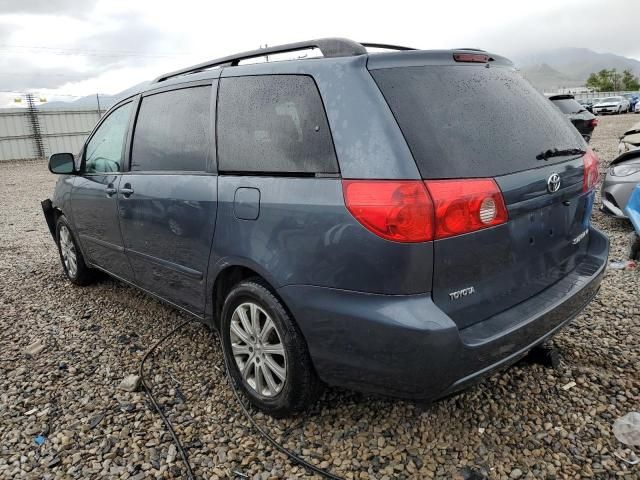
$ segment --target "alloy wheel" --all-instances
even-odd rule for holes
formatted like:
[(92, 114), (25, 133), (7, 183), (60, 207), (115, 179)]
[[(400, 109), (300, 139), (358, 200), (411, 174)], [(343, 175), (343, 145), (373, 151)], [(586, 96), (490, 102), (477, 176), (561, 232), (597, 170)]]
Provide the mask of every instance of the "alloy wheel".
[(66, 270), (71, 277), (75, 277), (77, 273), (77, 260), (76, 249), (69, 230), (64, 224), (60, 229), (59, 233), (60, 241), (60, 248), (64, 265)]
[(230, 333), (231, 347), (235, 362), (242, 377), (248, 386), (261, 396), (271, 398), (279, 394), (285, 385), (287, 374), (287, 357), (280, 333), (271, 317), (258, 304), (251, 302), (246, 302), (239, 305), (233, 312), (230, 324)]

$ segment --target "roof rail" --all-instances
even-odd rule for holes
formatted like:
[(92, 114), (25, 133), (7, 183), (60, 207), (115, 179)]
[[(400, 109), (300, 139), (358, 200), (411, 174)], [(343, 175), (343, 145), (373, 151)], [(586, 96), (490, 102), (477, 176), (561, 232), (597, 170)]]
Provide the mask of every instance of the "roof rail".
[(411, 47), (402, 46), (386, 44), (377, 43), (361, 42), (362, 47), (377, 48), (390, 50), (407, 51), (412, 50), (416, 50), (415, 48)]
[(363, 45), (348, 39), (342, 38), (325, 38), (287, 44), (244, 52), (212, 60), (189, 67), (164, 74), (155, 79), (150, 83), (158, 83), (177, 76), (199, 72), (211, 68), (219, 66), (237, 66), (241, 60), (256, 58), (272, 54), (284, 53), (314, 48), (318, 48), (325, 57), (340, 57), (361, 55), (367, 53), (366, 49)]

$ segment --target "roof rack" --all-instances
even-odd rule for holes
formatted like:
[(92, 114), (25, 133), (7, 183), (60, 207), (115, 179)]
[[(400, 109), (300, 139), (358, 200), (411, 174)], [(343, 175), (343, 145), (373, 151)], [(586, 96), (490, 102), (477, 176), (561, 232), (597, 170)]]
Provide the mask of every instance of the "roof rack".
[[(164, 74), (155, 79), (150, 83), (158, 83), (177, 76), (199, 72), (210, 68), (222, 66), (236, 66), (243, 60), (260, 57), (272, 54), (284, 53), (315, 48), (319, 49), (324, 57), (340, 57), (361, 55), (367, 53), (365, 45), (377, 45), (375, 44), (361, 44), (351, 40), (343, 38), (324, 38), (314, 40), (292, 43), (271, 47), (248, 51), (212, 60), (189, 67)], [(406, 47), (392, 47), (395, 49), (403, 49)]]
[(362, 47), (377, 48), (391, 50), (405, 51), (416, 50), (415, 48), (411, 47), (401, 46), (388, 44), (361, 42)]

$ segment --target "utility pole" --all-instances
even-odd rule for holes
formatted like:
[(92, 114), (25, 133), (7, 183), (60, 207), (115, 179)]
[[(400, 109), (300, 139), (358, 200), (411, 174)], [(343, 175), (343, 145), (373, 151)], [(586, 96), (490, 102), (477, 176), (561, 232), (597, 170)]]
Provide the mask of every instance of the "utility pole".
[(29, 122), (32, 131), (32, 135), (35, 145), (35, 153), (38, 158), (45, 158), (45, 151), (36, 107), (34, 97), (32, 93), (28, 93), (26, 94), (28, 117), (29, 115)]
[(101, 111), (99, 99), (99, 95), (100, 94), (96, 93), (97, 105), (98, 114), (98, 118), (102, 117), (101, 116)]

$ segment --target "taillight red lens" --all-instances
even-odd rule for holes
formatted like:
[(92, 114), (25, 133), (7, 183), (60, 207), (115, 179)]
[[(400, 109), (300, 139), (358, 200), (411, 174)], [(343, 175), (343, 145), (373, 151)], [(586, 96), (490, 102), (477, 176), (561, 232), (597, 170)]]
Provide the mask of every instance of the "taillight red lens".
[(508, 220), (508, 214), (501, 191), (493, 179), (458, 179), (454, 180), (444, 180), (424, 181), (431, 196), (435, 210), (435, 239), (444, 238), (471, 232), (504, 223)]
[(590, 120), (590, 126), (594, 128), (598, 125), (598, 119), (596, 118), (594, 118)]
[(508, 214), (501, 191), (493, 179), (457, 179), (453, 180), (415, 181), (371, 180), (343, 180), (343, 190), (346, 206), (353, 216), (370, 231), (385, 239), (401, 242), (423, 242), (467, 233), (505, 223), (508, 219)]
[(584, 168), (583, 187), (583, 192), (589, 191), (597, 185), (599, 177), (599, 162), (598, 158), (591, 148), (588, 148), (586, 153), (583, 157)]
[(433, 205), (425, 187), (421, 181), (353, 180), (343, 180), (343, 191), (346, 206), (351, 213), (361, 224), (374, 233), (385, 239), (401, 242), (420, 242), (433, 240)]

